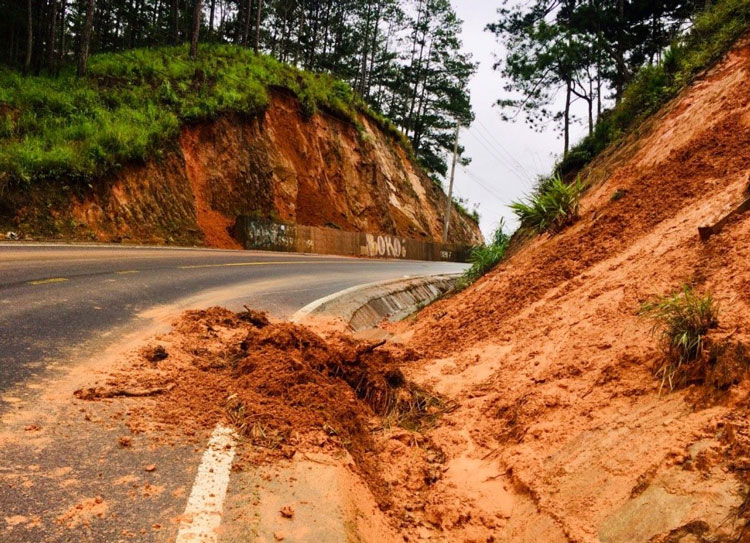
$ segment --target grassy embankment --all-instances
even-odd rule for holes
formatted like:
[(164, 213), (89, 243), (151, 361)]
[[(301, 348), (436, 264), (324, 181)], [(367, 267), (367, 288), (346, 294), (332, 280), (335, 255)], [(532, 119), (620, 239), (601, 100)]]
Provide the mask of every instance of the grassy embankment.
[(624, 91), (622, 101), (598, 120), (592, 135), (582, 139), (554, 169), (564, 176), (581, 169), (613, 143), (618, 142), (687, 86), (705, 70), (721, 59), (750, 27), (750, 0), (719, 0), (697, 15), (689, 31), (683, 36), (675, 40), (664, 54), (661, 63), (644, 65)]
[[(215, 118), (223, 114), (260, 115), (269, 104), (269, 88), (278, 87), (290, 91), (300, 100), (304, 114), (311, 115), (322, 110), (361, 129), (360, 114), (366, 114), (414, 158), (410, 143), (392, 122), (373, 111), (344, 83), (328, 75), (306, 72), (243, 48), (229, 45), (204, 45), (197, 60), (189, 59), (187, 46), (144, 49), (95, 55), (90, 58), (89, 75), (78, 79), (70, 66), (57, 77), (25, 77), (13, 70), (0, 67), (0, 192), (12, 182), (21, 186), (47, 180), (60, 180), (61, 185), (80, 186), (127, 163), (139, 163), (158, 157), (175, 146), (181, 125)], [(457, 203), (457, 210), (467, 216), (472, 216)]]

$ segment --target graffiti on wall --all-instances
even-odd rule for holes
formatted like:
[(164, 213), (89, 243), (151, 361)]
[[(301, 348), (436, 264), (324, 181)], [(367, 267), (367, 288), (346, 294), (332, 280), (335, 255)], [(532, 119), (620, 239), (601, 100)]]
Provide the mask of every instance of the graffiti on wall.
[(406, 240), (388, 235), (383, 235), (365, 234), (366, 238), (367, 254), (371, 257), (382, 257), (407, 258), (407, 245)]
[(259, 221), (257, 222), (247, 222), (247, 237), (256, 247), (282, 247), (295, 248), (296, 238), (294, 231), (286, 225)]
[(308, 252), (377, 258), (397, 258), (419, 260), (467, 261), (472, 247), (442, 244), (383, 234), (374, 234), (359, 232), (348, 232), (330, 228), (276, 223), (241, 215), (234, 226), (234, 235), (244, 244), (245, 248), (291, 252)]

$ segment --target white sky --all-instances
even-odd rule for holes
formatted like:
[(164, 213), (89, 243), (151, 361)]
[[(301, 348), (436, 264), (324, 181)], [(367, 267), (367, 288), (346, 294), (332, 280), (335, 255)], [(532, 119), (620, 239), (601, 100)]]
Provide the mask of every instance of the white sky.
[[(480, 63), (477, 72), (470, 83), (471, 100), (476, 117), (471, 127), (462, 130), (460, 142), (466, 149), (465, 154), (473, 160), (465, 171), (457, 166), (454, 187), (454, 195), (468, 199), (469, 208), (479, 203), (480, 226), (487, 239), (502, 216), (514, 230), (516, 224), (515, 217), (507, 207), (512, 201), (522, 197), (531, 190), (537, 175), (549, 173), (556, 158), (562, 151), (563, 142), (552, 123), (544, 133), (536, 132), (526, 125), (521, 117), (514, 123), (502, 121), (497, 107), (492, 105), (503, 95), (503, 79), (492, 67), (501, 48), (494, 35), (483, 30), (487, 23), (496, 20), (496, 11), (503, 0), (451, 0), (459, 17), (464, 20), (462, 38), (464, 51), (472, 53), (474, 61)], [(585, 133), (584, 126), (574, 125), (571, 131), (571, 143), (578, 141)]]

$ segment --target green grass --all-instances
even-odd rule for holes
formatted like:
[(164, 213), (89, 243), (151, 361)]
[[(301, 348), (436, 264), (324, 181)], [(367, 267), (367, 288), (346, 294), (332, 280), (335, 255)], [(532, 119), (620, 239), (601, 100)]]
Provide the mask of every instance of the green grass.
[(513, 202), (510, 207), (519, 219), (522, 228), (538, 233), (549, 232), (558, 232), (577, 219), (580, 199), (584, 188), (582, 181), (578, 178), (571, 184), (565, 183), (559, 175), (542, 180), (536, 190), (523, 201)]
[(505, 232), (505, 227), (504, 220), (501, 219), (500, 223), (494, 232), (489, 243), (473, 248), (470, 258), (471, 266), (458, 281), (457, 287), (463, 289), (493, 269), (504, 257), (510, 242), (511, 236)]
[(686, 385), (691, 375), (696, 373), (694, 363), (702, 363), (706, 346), (706, 335), (710, 329), (717, 326), (718, 308), (710, 294), (700, 295), (687, 285), (678, 293), (657, 298), (642, 304), (639, 314), (654, 321), (653, 333), (658, 335), (664, 356), (663, 360), (656, 368), (655, 373), (661, 380), (661, 389), (666, 385), (672, 390)]
[(368, 115), (410, 153), (408, 142), (392, 123), (370, 111), (346, 84), (327, 75), (304, 72), (264, 55), (257, 55), (245, 48), (226, 45), (202, 45), (198, 60), (190, 60), (186, 46), (131, 50), (123, 53), (98, 54), (91, 57), (88, 76), (76, 79), (71, 67), (57, 77), (25, 77), (12, 70), (0, 68), (0, 190), (10, 182), (31, 183), (38, 180), (65, 178), (65, 182), (74, 181), (88, 182), (126, 163), (141, 162), (158, 156), (175, 145), (181, 125), (215, 118), (226, 113), (257, 116), (269, 105), (269, 89), (276, 87), (287, 89), (299, 98), (304, 114), (311, 115), (321, 110), (354, 125), (361, 132), (360, 112)]
[(687, 35), (676, 40), (663, 56), (662, 63), (644, 66), (636, 75), (625, 90), (622, 101), (610, 111), (602, 114), (592, 134), (573, 147), (567, 155), (558, 163), (555, 170), (563, 175), (580, 170), (612, 143), (619, 141), (622, 137), (656, 111), (688, 85), (703, 71), (719, 60), (750, 27), (750, 0), (719, 0), (698, 15)]

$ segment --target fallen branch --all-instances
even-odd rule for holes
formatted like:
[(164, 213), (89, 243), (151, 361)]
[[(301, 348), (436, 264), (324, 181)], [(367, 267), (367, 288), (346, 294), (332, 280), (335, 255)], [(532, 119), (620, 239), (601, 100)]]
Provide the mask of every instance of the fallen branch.
[(377, 348), (385, 344), (387, 340), (383, 339), (383, 340), (365, 346), (357, 349), (356, 360), (358, 360), (362, 355), (367, 354), (373, 352)]

